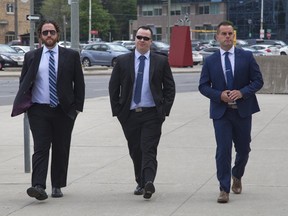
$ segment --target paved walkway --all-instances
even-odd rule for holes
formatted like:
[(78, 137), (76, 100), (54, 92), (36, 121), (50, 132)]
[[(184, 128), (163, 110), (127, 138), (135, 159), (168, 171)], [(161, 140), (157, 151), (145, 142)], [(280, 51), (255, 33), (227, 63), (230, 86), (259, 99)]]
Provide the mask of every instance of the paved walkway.
[[(239, 195), (231, 194), (229, 204), (218, 204), (216, 200), (218, 195), (218, 184), (215, 174), (215, 143), (212, 123), (208, 116), (209, 101), (197, 92), (190, 93), (178, 93), (169, 118), (165, 121), (158, 156), (159, 168), (155, 182), (156, 192), (150, 200), (144, 200), (142, 196), (132, 195), (135, 187), (132, 164), (121, 128), (116, 118), (112, 118), (108, 97), (104, 97), (86, 100), (84, 112), (79, 115), (75, 125), (72, 141), (68, 179), (68, 186), (63, 189), (64, 197), (59, 199), (50, 197), (51, 190), (50, 177), (48, 177), (47, 184), (48, 199), (41, 202), (35, 200), (27, 196), (26, 190), (30, 185), (31, 173), (24, 173), (23, 132), (23, 115), (14, 118), (10, 118), (11, 106), (0, 106), (0, 192), (0, 216), (56, 216), (187, 216), (278, 216), (287, 216), (288, 212), (288, 174), (287, 170), (288, 164), (287, 126), (288, 118), (288, 95), (269, 95), (259, 94), (258, 98), (262, 111), (253, 116), (252, 150), (243, 183), (243, 193)], [(32, 137), (31, 139), (31, 155), (32, 153)]]

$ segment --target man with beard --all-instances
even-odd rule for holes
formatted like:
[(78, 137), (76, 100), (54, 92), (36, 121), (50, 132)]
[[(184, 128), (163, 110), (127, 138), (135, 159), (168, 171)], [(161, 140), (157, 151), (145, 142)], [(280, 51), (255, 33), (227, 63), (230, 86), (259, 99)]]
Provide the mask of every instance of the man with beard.
[(26, 53), (20, 77), (20, 86), (14, 102), (11, 116), (15, 116), (27, 112), (28, 117), (33, 137), (34, 145), (34, 153), (32, 159), (33, 172), (32, 173), (32, 187), (27, 189), (27, 194), (32, 197), (38, 200), (44, 200), (48, 198), (47, 194), (45, 191), (49, 160), (49, 156), (50, 146), (52, 146), (51, 167), (51, 175), (52, 197), (62, 197), (63, 195), (61, 188), (66, 186), (71, 136), (75, 120), (79, 112), (83, 111), (84, 100), (85, 96), (85, 86), (83, 73), (81, 65), (79, 53), (76, 51), (58, 46), (60, 28), (57, 23), (53, 21), (43, 21), (39, 26), (37, 30), (38, 35), (44, 46), (38, 49)]

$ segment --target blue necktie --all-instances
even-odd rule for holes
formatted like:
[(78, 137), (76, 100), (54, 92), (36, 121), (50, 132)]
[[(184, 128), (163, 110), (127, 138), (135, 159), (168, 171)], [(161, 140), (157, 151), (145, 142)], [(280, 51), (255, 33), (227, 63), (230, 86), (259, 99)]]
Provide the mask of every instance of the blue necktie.
[(134, 98), (134, 102), (137, 104), (139, 104), (141, 100), (141, 94), (143, 81), (143, 77), (145, 62), (146, 57), (142, 55), (138, 58), (140, 59), (140, 63), (138, 69), (136, 84)]
[(233, 76), (231, 63), (228, 56), (229, 54), (229, 52), (225, 52), (225, 71), (226, 77), (227, 87), (229, 90), (233, 90)]
[(57, 92), (56, 81), (57, 80), (56, 75), (55, 65), (55, 61), (54, 57), (53, 52), (52, 50), (49, 50), (50, 55), (49, 60), (49, 82), (50, 100), (50, 106), (52, 107), (56, 107), (58, 104)]

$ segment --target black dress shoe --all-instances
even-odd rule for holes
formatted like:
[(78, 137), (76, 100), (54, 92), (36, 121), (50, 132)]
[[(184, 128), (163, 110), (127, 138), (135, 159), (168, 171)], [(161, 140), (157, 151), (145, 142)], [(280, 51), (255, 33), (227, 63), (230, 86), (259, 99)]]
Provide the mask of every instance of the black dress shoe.
[(56, 187), (52, 187), (52, 192), (51, 196), (55, 198), (58, 198), (63, 197), (63, 193), (62, 193), (60, 188)]
[(155, 193), (155, 188), (152, 182), (150, 181), (148, 181), (145, 185), (144, 189), (144, 193), (143, 197), (146, 199), (150, 199), (153, 193)]
[(31, 187), (27, 189), (27, 194), (31, 197), (36, 198), (38, 200), (44, 200), (48, 198), (48, 196), (43, 187), (39, 185), (34, 186), (36, 187)]
[(136, 189), (134, 191), (134, 195), (143, 195), (143, 188), (141, 186), (137, 185)]

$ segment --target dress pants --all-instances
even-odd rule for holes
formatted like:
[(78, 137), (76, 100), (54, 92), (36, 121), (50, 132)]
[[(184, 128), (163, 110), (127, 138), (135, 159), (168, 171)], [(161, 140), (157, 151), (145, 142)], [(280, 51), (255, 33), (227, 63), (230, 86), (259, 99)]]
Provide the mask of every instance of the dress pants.
[(237, 109), (228, 108), (222, 118), (213, 120), (214, 127), (217, 146), (216, 151), (216, 157), (217, 177), (220, 184), (220, 190), (223, 190), (228, 193), (230, 192), (231, 180), (232, 142), (234, 143), (236, 154), (235, 161), (234, 165), (232, 169), (232, 175), (239, 179), (244, 175), (245, 167), (248, 161), (250, 149), (251, 135), (251, 123), (252, 117), (250, 116), (246, 118), (241, 118), (238, 113)]
[(161, 135), (163, 119), (160, 118), (155, 107), (146, 109), (141, 112), (130, 111), (129, 117), (126, 122), (121, 124), (126, 138), (128, 142), (129, 153), (134, 165), (135, 179), (139, 186), (144, 187), (145, 183), (149, 181), (154, 182), (156, 176), (157, 168), (157, 149)]
[(27, 112), (31, 131), (33, 136), (34, 144), (34, 153), (32, 157), (32, 166), (33, 170), (32, 175), (32, 186), (40, 185), (46, 189), (46, 181), (48, 169), (50, 146), (52, 151), (51, 160), (51, 181), (52, 187), (57, 187), (61, 188), (66, 186), (69, 157), (71, 137), (72, 132), (75, 120), (73, 120), (65, 114), (59, 105), (55, 108), (51, 108), (49, 105), (43, 104), (34, 104)]

